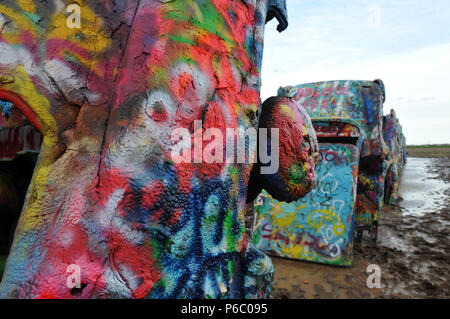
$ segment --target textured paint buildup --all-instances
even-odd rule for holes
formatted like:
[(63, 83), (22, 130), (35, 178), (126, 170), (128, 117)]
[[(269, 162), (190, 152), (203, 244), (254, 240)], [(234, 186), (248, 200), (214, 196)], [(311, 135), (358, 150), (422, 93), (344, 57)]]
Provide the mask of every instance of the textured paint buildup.
[[(170, 153), (179, 141), (170, 136), (177, 127), (187, 129), (194, 135), (194, 121), (202, 121), (201, 129), (217, 128), (224, 133), (227, 128), (243, 131), (258, 127), (258, 115), (261, 104), (259, 92), (265, 22), (273, 18), (279, 19), (279, 32), (288, 26), (285, 0), (182, 0), (78, 1), (81, 27), (69, 26), (76, 11), (66, 11), (69, 3), (58, 1), (0, 1), (0, 99), (11, 103), (43, 136), (42, 146), (0, 287), (0, 298), (258, 298), (267, 297), (274, 277), (271, 259), (250, 243), (245, 232), (244, 217), (251, 163), (174, 163)], [(289, 104), (291, 110), (275, 119), (284, 129), (283, 119), (293, 116), (283, 134), (298, 136), (293, 145), (282, 138), (282, 153), (300, 152), (298, 156), (281, 158), (281, 178), (292, 199), (298, 199), (313, 182), (314, 140), (312, 128), (304, 130), (302, 110)], [(245, 145), (248, 157), (255, 158), (256, 145)], [(79, 275), (79, 286), (70, 286), (74, 275)]]
[(317, 177), (317, 186), (304, 198), (291, 203), (274, 200), (272, 196), (265, 192), (259, 196), (255, 206), (257, 224), (253, 230), (253, 240), (257, 247), (276, 255), (291, 258), (340, 265), (352, 265), (352, 238), (354, 215), (354, 204), (356, 196), (356, 182), (358, 167), (359, 150), (354, 145), (334, 144), (321, 144), (319, 152), (319, 162), (316, 169)]
[[(248, 199), (254, 200), (253, 195), (258, 195), (263, 188), (279, 200), (290, 202), (303, 197), (315, 186), (316, 179), (315, 168), (317, 163), (318, 153), (317, 139), (310, 118), (306, 113), (303, 107), (290, 98), (282, 97), (273, 97), (266, 100), (262, 107), (262, 111), (259, 121), (259, 128), (277, 129), (277, 136), (279, 147), (279, 168), (277, 172), (272, 174), (260, 174), (260, 168), (269, 166), (272, 163), (264, 163), (260, 160), (254, 167), (251, 175)], [(272, 141), (275, 137), (270, 134), (267, 142), (269, 150)], [(269, 152), (276, 152), (274, 149)], [(261, 149), (262, 145), (258, 144)]]

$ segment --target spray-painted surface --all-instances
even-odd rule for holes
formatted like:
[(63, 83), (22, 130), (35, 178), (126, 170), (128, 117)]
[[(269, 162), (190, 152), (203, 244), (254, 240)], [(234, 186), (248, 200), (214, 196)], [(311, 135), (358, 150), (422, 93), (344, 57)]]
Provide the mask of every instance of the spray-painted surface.
[(333, 121), (315, 121), (314, 123), (318, 133), (320, 137), (325, 138), (329, 138), (327, 137), (333, 138), (340, 137), (359, 138), (361, 134), (359, 128), (349, 123)]
[(360, 169), (358, 177), (358, 182), (356, 204), (356, 214), (355, 223), (359, 226), (374, 226), (370, 230), (372, 236), (376, 237), (379, 215), (383, 207), (384, 199), (384, 185), (385, 167), (380, 159), (371, 159), (368, 161), (360, 162)]
[[(335, 122), (348, 123), (358, 128), (361, 146), (361, 157), (371, 156), (372, 155), (383, 156), (385, 150), (385, 146), (382, 140), (383, 103), (385, 98), (384, 84), (378, 80), (376, 81), (329, 81), (297, 85), (293, 87), (279, 88), (278, 96), (290, 96), (300, 103), (306, 110), (310, 116), (317, 131), (318, 137), (322, 137), (321, 133), (322, 129), (315, 124), (319, 122)], [(327, 132), (328, 128), (323, 130)]]
[(41, 146), (42, 140), (42, 136), (32, 125), (21, 126), (21, 127), (5, 129), (4, 130), (0, 129), (0, 161), (10, 160), (16, 157), (17, 154), (21, 154), (29, 152), (34, 152), (39, 153)]
[(404, 166), (406, 163), (406, 140), (403, 134), (401, 126), (394, 110), (392, 110), (388, 115), (384, 116), (383, 129), (383, 137), (389, 149), (388, 155), (386, 158), (387, 173), (385, 179), (385, 203), (394, 204), (398, 203), (399, 194), (398, 196), (400, 182)]
[(0, 161), (12, 160), (18, 154), (22, 154), (28, 152), (39, 152), (42, 141), (42, 135), (31, 125), (23, 114), (9, 101), (0, 99)]
[(355, 145), (341, 144), (320, 144), (318, 164), (316, 168), (317, 180), (317, 186), (304, 198), (291, 203), (281, 202), (276, 200), (266, 192), (262, 193), (255, 203), (255, 221), (252, 238), (257, 247), (273, 254), (294, 259), (299, 259), (337, 265), (351, 265), (352, 259), (354, 214), (359, 157), (359, 150)]
[[(0, 99), (17, 109), (43, 136), (41, 153), (33, 176), (0, 288), (0, 297), (55, 298), (194, 298), (221, 298), (264, 297), (269, 293), (274, 269), (269, 258), (247, 241), (244, 225), (244, 214), (249, 176), (252, 167), (249, 163), (175, 164), (169, 155), (178, 141), (170, 139), (174, 128), (185, 128), (192, 132), (194, 120), (203, 120), (203, 128), (238, 129), (257, 127), (257, 112), (260, 105), (259, 91), (265, 22), (275, 17), (280, 21), (279, 32), (287, 27), (285, 0), (270, 0), (80, 1), (81, 28), (69, 27), (67, 22), (77, 10), (67, 11), (70, 1), (7, 1), (0, 2)], [(80, 266), (80, 288), (67, 284), (73, 266)], [(250, 158), (255, 156), (256, 145), (245, 145)], [(315, 162), (313, 157), (302, 159), (309, 163)], [(303, 161), (295, 165), (303, 169)]]
[[(360, 226), (367, 226), (376, 225), (383, 204), (384, 188), (384, 168), (383, 163), (388, 150), (383, 138), (383, 104), (385, 100), (385, 93), (384, 84), (379, 80), (373, 81), (330, 81), (298, 85), (294, 87), (279, 88), (279, 95), (290, 96), (299, 101), (310, 115), (319, 138), (340, 137), (358, 137), (355, 143), (360, 150), (360, 157), (356, 212), (356, 224)], [(333, 136), (330, 132), (338, 133)], [(349, 125), (356, 127), (349, 129)]]
[[(384, 181), (383, 162), (387, 149), (382, 136), (383, 104), (385, 97), (384, 84), (379, 80), (374, 81), (334, 81), (304, 84), (293, 87), (280, 88), (277, 95), (289, 97), (303, 105), (311, 118), (319, 140), (327, 141), (331, 138), (333, 142), (347, 144), (320, 144), (320, 155), (317, 170), (318, 185), (307, 197), (290, 204), (277, 201), (267, 194), (261, 195), (256, 202), (253, 241), (262, 249), (281, 256), (339, 265), (351, 265), (352, 259), (353, 225), (370, 226), (372, 231), (376, 233), (378, 216), (383, 204)], [(327, 156), (328, 151), (337, 151), (341, 154), (335, 158), (340, 161), (330, 161)], [(323, 184), (328, 185), (340, 185), (330, 194), (325, 194)]]
[[(265, 189), (275, 198), (279, 200), (290, 202), (303, 197), (315, 186), (316, 179), (315, 168), (318, 157), (318, 145), (316, 135), (312, 124), (310, 118), (299, 104), (290, 98), (284, 97), (271, 97), (263, 103), (261, 116), (259, 118), (259, 128), (279, 128), (279, 150), (271, 150), (271, 152), (279, 154), (279, 170), (275, 173), (261, 173), (260, 166), (265, 166), (260, 159), (253, 168), (250, 180), (250, 184), (247, 198), (247, 202), (253, 201), (260, 192)], [(266, 142), (267, 148), (271, 143), (271, 135)], [(258, 144), (260, 148), (265, 145)]]

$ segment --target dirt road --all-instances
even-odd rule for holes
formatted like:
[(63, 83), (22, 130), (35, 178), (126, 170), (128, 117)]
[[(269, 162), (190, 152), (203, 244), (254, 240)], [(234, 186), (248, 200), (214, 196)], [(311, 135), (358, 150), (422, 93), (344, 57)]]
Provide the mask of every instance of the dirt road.
[[(450, 158), (409, 158), (402, 180), (400, 195), (403, 199), (398, 206), (387, 206), (380, 217), (379, 238), (375, 246), (365, 239), (361, 245), (355, 245), (354, 250), (355, 256), (353, 266), (345, 268), (295, 261), (273, 257), (275, 268), (275, 281), (271, 297), (276, 298), (450, 298)], [(368, 264), (377, 264), (382, 270), (381, 278), (382, 288), (369, 289), (365, 283), (369, 274), (366, 271)]]

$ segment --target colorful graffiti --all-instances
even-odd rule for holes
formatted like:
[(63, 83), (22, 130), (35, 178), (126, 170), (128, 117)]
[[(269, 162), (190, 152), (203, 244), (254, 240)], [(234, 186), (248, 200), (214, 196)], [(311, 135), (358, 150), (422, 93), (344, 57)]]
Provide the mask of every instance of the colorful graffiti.
[[(265, 23), (275, 17), (279, 22), (278, 30), (282, 31), (288, 26), (285, 0), (184, 0), (78, 1), (81, 28), (67, 23), (77, 11), (68, 11), (69, 1), (27, 1), (5, 0), (0, 3), (0, 96), (3, 113), (20, 112), (43, 136), (41, 148), (0, 287), (0, 297), (25, 298), (244, 298), (267, 297), (274, 276), (271, 260), (248, 241), (244, 225), (244, 214), (251, 163), (174, 163), (169, 156), (177, 141), (171, 139), (171, 132), (180, 127), (193, 131), (193, 123), (201, 119), (204, 129), (211, 128), (244, 130), (258, 125), (260, 78)], [(296, 175), (311, 174), (317, 154), (308, 150), (306, 157), (293, 160), (280, 158), (280, 162), (296, 168)], [(79, 267), (80, 286), (67, 285), (73, 267)], [(302, 142), (285, 140), (281, 137), (280, 146), (299, 151)], [(255, 155), (256, 145), (245, 145), (250, 158)], [(299, 108), (284, 112), (302, 117)], [(302, 131), (305, 140), (310, 138)]]
[(12, 102), (0, 99), (0, 161), (12, 160), (17, 154), (21, 154), (29, 152), (39, 152), (42, 141), (42, 136), (37, 129), (35, 129), (22, 113), (16, 108)]
[[(347, 142), (349, 137), (359, 137), (352, 141), (360, 150), (360, 159), (355, 223), (362, 227), (373, 227), (372, 232), (376, 232), (376, 227), (379, 215), (383, 205), (385, 168), (383, 163), (388, 153), (388, 148), (383, 139), (383, 104), (385, 100), (385, 89), (382, 80), (373, 81), (330, 81), (298, 85), (294, 87), (280, 88), (278, 94), (284, 96), (291, 96), (305, 107), (312, 120), (320, 142), (324, 138), (346, 138)], [(337, 133), (334, 137), (331, 132)], [(333, 141), (339, 143), (337, 139)]]
[(306, 197), (291, 203), (278, 201), (265, 191), (259, 196), (255, 203), (255, 222), (253, 228), (252, 240), (258, 248), (279, 256), (336, 265), (351, 265), (353, 257), (353, 228), (359, 158), (359, 151), (356, 146), (345, 144), (329, 144), (321, 143), (319, 151), (319, 161), (316, 168), (317, 180), (317, 185)]
[[(356, 215), (355, 222), (357, 226), (368, 228), (372, 239), (376, 240), (378, 228), (379, 215), (383, 207), (384, 197), (384, 179), (386, 172), (384, 162), (379, 158), (364, 158), (360, 160), (360, 169), (358, 177), (358, 183), (356, 203)], [(360, 229), (357, 239), (361, 239), (362, 234)]]
[[(385, 89), (382, 80), (373, 81), (331, 81), (312, 83), (279, 88), (278, 95), (289, 97), (303, 105), (310, 116), (320, 144), (328, 147), (329, 142), (336, 145), (345, 144), (349, 147), (355, 146), (358, 151), (355, 160), (357, 164), (357, 180), (348, 178), (347, 182), (339, 180), (339, 184), (347, 183), (346, 187), (355, 191), (356, 195), (349, 203), (347, 209), (352, 217), (346, 219), (347, 229), (353, 229), (353, 220), (356, 227), (359, 240), (364, 229), (369, 229), (372, 239), (376, 239), (379, 215), (383, 205), (384, 193), (385, 159), (388, 152), (388, 148), (383, 139), (383, 104), (385, 100)], [(323, 251), (324, 255), (319, 258), (315, 255), (303, 255), (299, 252), (310, 250), (299, 240), (295, 241), (298, 233), (303, 234), (307, 220), (301, 220), (305, 213), (316, 210), (314, 205), (322, 203), (316, 199), (307, 206), (301, 199), (291, 207), (283, 203), (283, 211), (287, 209), (292, 214), (291, 219), (296, 221), (296, 214), (300, 216), (296, 226), (292, 225), (279, 231), (279, 222), (278, 217), (267, 217), (279, 209), (274, 206), (268, 205), (257, 208), (256, 232), (253, 237), (260, 247), (282, 256), (344, 265), (352, 264), (351, 245), (353, 234), (346, 234), (339, 251), (346, 251), (333, 259), (329, 246), (324, 245)], [(345, 202), (343, 193), (335, 193), (330, 199), (332, 203), (338, 203)], [(322, 163), (319, 159), (318, 169), (318, 179), (322, 178), (319, 172), (325, 166), (334, 164), (326, 161)], [(316, 234), (314, 238), (319, 238), (322, 242), (329, 243), (329, 238), (323, 238)], [(287, 247), (295, 247), (297, 253), (287, 252)], [(321, 193), (317, 186), (312, 194)], [(306, 201), (315, 195), (308, 195)], [(293, 237), (296, 245), (292, 246)], [(337, 165), (336, 170), (341, 169)], [(334, 211), (339, 208), (335, 206)]]
[(398, 202), (398, 194), (400, 182), (407, 155), (406, 152), (406, 140), (403, 134), (401, 126), (394, 110), (391, 110), (389, 114), (384, 116), (383, 127), (383, 137), (389, 149), (388, 157), (386, 159), (386, 169), (387, 171), (385, 179), (385, 194), (384, 199), (386, 203), (394, 205)]
[(332, 121), (328, 122), (324, 121), (315, 121), (314, 124), (317, 130), (317, 134), (322, 138), (334, 138), (338, 137), (351, 138), (359, 138), (361, 134), (358, 127), (348, 123)]
[[(352, 136), (359, 135), (361, 144), (359, 147), (361, 151), (360, 157), (375, 156), (384, 156), (386, 150), (382, 137), (383, 104), (385, 99), (384, 83), (378, 79), (374, 81), (329, 81), (305, 84), (294, 86), (283, 87), (279, 89), (278, 95), (291, 97), (302, 105), (310, 116), (319, 137), (330, 137), (328, 125), (355, 130)], [(330, 123), (323, 126), (324, 121)], [(322, 135), (321, 131), (329, 133)]]

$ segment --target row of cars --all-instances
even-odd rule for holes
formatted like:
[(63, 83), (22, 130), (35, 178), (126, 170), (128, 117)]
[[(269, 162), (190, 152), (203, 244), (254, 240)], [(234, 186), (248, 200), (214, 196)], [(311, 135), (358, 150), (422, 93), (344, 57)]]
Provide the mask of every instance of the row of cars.
[(373, 81), (327, 81), (279, 88), (278, 96), (289, 97), (302, 105), (310, 116), (319, 142), (319, 159), (316, 168), (317, 181), (316, 186), (306, 197), (291, 203), (276, 200), (264, 190), (255, 201), (252, 239), (257, 247), (271, 254), (289, 258), (343, 266), (351, 265), (353, 260), (353, 242), (362, 240), (367, 231), (370, 239), (377, 241), (378, 222), (384, 203), (393, 204), (397, 203), (399, 197), (398, 192), (400, 180), (407, 156), (405, 139), (402, 129), (393, 109), (388, 115), (383, 116), (383, 107), (385, 100), (385, 87), (381, 80)]

